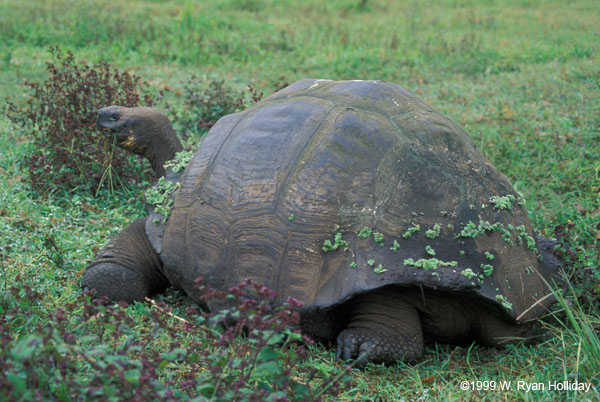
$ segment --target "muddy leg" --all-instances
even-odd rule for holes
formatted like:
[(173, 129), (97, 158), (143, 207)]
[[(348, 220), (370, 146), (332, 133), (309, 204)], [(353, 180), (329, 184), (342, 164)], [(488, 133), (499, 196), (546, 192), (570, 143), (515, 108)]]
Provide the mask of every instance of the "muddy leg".
[(146, 217), (135, 221), (126, 228), (108, 243), (104, 249), (100, 251), (94, 260), (86, 269), (81, 284), (83, 288), (94, 289), (97, 297), (107, 296), (111, 301), (125, 301), (129, 303), (136, 300), (143, 300), (146, 296), (163, 291), (169, 284), (162, 272), (162, 265), (160, 259), (147, 238), (145, 231)]
[(390, 363), (400, 360), (407, 362), (414, 362), (422, 357), (423, 349), (423, 338), (417, 309), (398, 292), (391, 289), (381, 289), (355, 297), (353, 301), (350, 321), (347, 328), (340, 333), (337, 339), (337, 358), (347, 359), (356, 359), (358, 367), (364, 365), (366, 361)]

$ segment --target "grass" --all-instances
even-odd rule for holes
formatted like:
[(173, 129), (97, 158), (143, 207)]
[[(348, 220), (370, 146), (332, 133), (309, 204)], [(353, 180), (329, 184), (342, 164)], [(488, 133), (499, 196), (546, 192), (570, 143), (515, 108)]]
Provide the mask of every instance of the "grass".
[[(494, 165), (500, 169), (523, 196), (535, 229), (548, 236), (563, 236), (566, 250), (572, 250), (568, 263), (574, 286), (542, 323), (549, 335), (540, 344), (495, 350), (474, 346), (466, 348), (429, 344), (423, 361), (414, 366), (372, 367), (352, 373), (352, 381), (339, 400), (598, 400), (600, 396), (599, 306), (600, 266), (600, 36), (600, 5), (595, 1), (435, 1), (431, 2), (379, 0), (291, 1), (285, 0), (141, 1), (115, 2), (58, 0), (21, 2), (6, 0), (0, 3), (0, 97), (24, 103), (28, 96), (21, 81), (42, 79), (50, 45), (72, 50), (77, 58), (91, 63), (104, 60), (123, 70), (133, 71), (157, 88), (168, 88), (167, 101), (180, 104), (182, 88), (191, 76), (221, 80), (238, 89), (250, 84), (268, 94), (278, 80), (291, 82), (304, 77), (343, 79), (381, 79), (401, 84), (465, 128)], [(16, 337), (24, 339), (57, 308), (75, 300), (81, 273), (98, 249), (132, 220), (145, 215), (142, 186), (130, 185), (113, 193), (102, 189), (96, 198), (84, 193), (56, 192), (50, 197), (38, 197), (29, 190), (21, 157), (35, 151), (27, 134), (0, 116), (0, 288), (5, 293), (19, 274), (31, 287), (44, 295), (29, 313), (11, 318)], [(590, 392), (517, 390), (517, 381), (540, 383), (577, 380), (594, 384)], [(511, 381), (512, 390), (459, 389), (462, 381)], [(335, 366), (331, 349), (315, 346), (308, 363)], [(142, 328), (145, 320), (135, 304), (126, 310)]]

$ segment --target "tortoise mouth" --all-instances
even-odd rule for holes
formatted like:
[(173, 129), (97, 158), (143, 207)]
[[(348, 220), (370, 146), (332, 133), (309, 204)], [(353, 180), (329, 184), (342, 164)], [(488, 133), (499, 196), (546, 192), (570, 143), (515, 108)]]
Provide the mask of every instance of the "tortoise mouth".
[(133, 151), (137, 144), (134, 136), (125, 132), (117, 127), (100, 127), (100, 132), (103, 137), (109, 142), (121, 148), (128, 150)]
[(127, 137), (128, 136), (121, 132), (118, 128), (114, 127), (103, 127), (99, 125), (98, 126), (99, 130), (102, 135), (108, 139), (112, 138), (119, 142), (125, 141)]

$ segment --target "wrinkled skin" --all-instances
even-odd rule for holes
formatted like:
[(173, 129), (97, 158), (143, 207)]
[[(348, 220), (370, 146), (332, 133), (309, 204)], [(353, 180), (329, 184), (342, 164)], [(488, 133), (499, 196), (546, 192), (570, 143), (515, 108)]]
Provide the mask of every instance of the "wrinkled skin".
[[(491, 300), (481, 299), (474, 291), (464, 292), (464, 278), (458, 275), (455, 283), (446, 290), (433, 290), (432, 286), (417, 278), (411, 284), (387, 282), (355, 293), (348, 297), (334, 297), (328, 289), (339, 289), (335, 286), (345, 276), (331, 277), (324, 291), (326, 296), (333, 297), (334, 303), (320, 304), (314, 303), (302, 311), (301, 326), (307, 332), (320, 339), (337, 341), (337, 359), (355, 359), (360, 367), (368, 361), (390, 363), (397, 361), (414, 362), (422, 358), (424, 339), (462, 345), (476, 341), (484, 345), (495, 346), (533, 339), (535, 332), (531, 316), (523, 322), (517, 322)], [(83, 277), (82, 287), (94, 289), (97, 296), (107, 296), (110, 300), (139, 301), (172, 285), (195, 297), (189, 290), (189, 276), (196, 271), (184, 272), (165, 266), (165, 251), (157, 247), (157, 238), (149, 238), (149, 230), (164, 235), (144, 217), (134, 222), (109, 242), (88, 267)], [(119, 146), (148, 158), (158, 176), (166, 175), (169, 180), (176, 180), (162, 165), (182, 149), (166, 116), (150, 108), (124, 108), (112, 106), (99, 111), (98, 126), (116, 136)], [(200, 245), (186, 243), (191, 235), (186, 238), (170, 233), (167, 252), (172, 260), (189, 249)], [(180, 206), (178, 210), (179, 217), (171, 218), (169, 230), (188, 233), (181, 216), (188, 220), (196, 218), (195, 213)], [(554, 244), (551, 240), (538, 237), (537, 241), (540, 254), (548, 261), (555, 262), (551, 250)], [(450, 127), (427, 134), (437, 142), (449, 137), (454, 141)], [(276, 118), (273, 123), (265, 119), (257, 130), (259, 140), (264, 140), (262, 133), (281, 123)], [(240, 280), (235, 274), (215, 268), (211, 274), (218, 282), (228, 275)], [(449, 242), (435, 247), (439, 251), (456, 252)], [(496, 173), (486, 160), (480, 164), (493, 177)], [(424, 245), (416, 240), (403, 243), (422, 250)], [(412, 172), (416, 188), (426, 180)], [(415, 99), (408, 97), (407, 102), (418, 111), (421, 107)], [(277, 118), (286, 115), (284, 99)], [(230, 118), (220, 126), (234, 125), (234, 118)], [(420, 124), (421, 120), (409, 120), (410, 125)], [(202, 202), (197, 204), (197, 208), (208, 208)], [(456, 145), (457, 155), (465, 151)], [(393, 101), (402, 102), (400, 93)], [(475, 159), (477, 152), (468, 148)], [(198, 196), (185, 204), (197, 202)], [(374, 284), (381, 277), (372, 276)], [(284, 298), (296, 294), (280, 294)], [(413, 114), (403, 114), (408, 120)], [(429, 184), (423, 191), (431, 191)], [(426, 117), (433, 113), (428, 108)], [(212, 141), (220, 148), (213, 135)], [(259, 220), (256, 225), (267, 225)], [(248, 146), (260, 144), (258, 140)], [(469, 159), (468, 169), (473, 168)], [(338, 269), (334, 274), (341, 275)]]
[(150, 162), (157, 176), (165, 175), (164, 163), (174, 157), (176, 152), (182, 151), (183, 147), (175, 134), (167, 117), (148, 107), (125, 108), (117, 106), (110, 106), (99, 110), (97, 120), (97, 126), (108, 135), (114, 135), (118, 146), (132, 153), (146, 157)]

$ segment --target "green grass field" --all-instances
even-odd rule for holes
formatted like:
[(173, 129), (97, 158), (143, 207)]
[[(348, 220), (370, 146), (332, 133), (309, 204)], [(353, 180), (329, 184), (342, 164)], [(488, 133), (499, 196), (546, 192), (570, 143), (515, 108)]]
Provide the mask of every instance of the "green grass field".
[[(464, 127), (488, 158), (507, 176), (515, 188), (523, 195), (534, 228), (546, 236), (565, 235), (564, 248), (572, 250), (567, 266), (574, 283), (564, 302), (539, 323), (548, 336), (537, 345), (492, 349), (429, 344), (423, 361), (416, 365), (374, 366), (352, 371), (351, 380), (337, 400), (410, 401), (600, 400), (600, 115), (600, 5), (599, 1), (521, 0), (436, 0), (431, 2), (382, 0), (201, 0), (108, 2), (97, 0), (0, 1), (0, 97), (23, 106), (30, 96), (24, 81), (42, 82), (46, 77), (45, 64), (50, 58), (49, 47), (58, 45), (84, 63), (108, 62), (116, 68), (140, 75), (154, 90), (169, 88), (164, 100), (182, 109), (182, 91), (192, 74), (203, 80), (223, 80), (237, 91), (250, 84), (269, 95), (277, 82), (293, 82), (299, 78), (372, 79), (391, 81), (403, 86)], [(35, 152), (31, 131), (14, 125), (3, 112), (0, 116), (0, 280), (2, 328), (11, 332), (11, 344), (6, 337), (0, 365), (24, 358), (14, 345), (36, 333), (58, 308), (73, 303), (79, 292), (79, 277), (98, 249), (135, 218), (144, 216), (143, 191), (148, 182), (111, 191), (103, 187), (96, 196), (84, 191), (59, 191), (42, 195), (31, 191), (23, 157)], [(301, 379), (306, 366), (332, 367), (334, 373), (341, 372), (331, 348), (317, 346), (294, 376)], [(527, 384), (572, 381), (592, 384), (589, 392), (517, 389), (518, 380)], [(132, 331), (143, 333), (149, 306), (140, 304), (126, 308), (133, 320)], [(34, 302), (20, 301), (9, 288), (25, 283), (42, 295)], [(37, 400), (19, 385), (28, 379), (12, 377), (12, 390), (6, 400)], [(460, 381), (511, 381), (512, 389), (488, 389), (484, 382), (462, 391)], [(171, 293), (166, 296), (183, 315), (186, 299)], [(158, 374), (161, 379), (177, 377), (176, 364), (170, 364)], [(92, 375), (88, 360), (79, 361), (82, 380)], [(54, 393), (56, 399), (71, 400), (68, 391)], [(58, 385), (39, 380), (40, 388), (55, 389)], [(8, 306), (18, 306), (20, 314), (9, 313)], [(161, 351), (160, 339), (148, 345)]]

